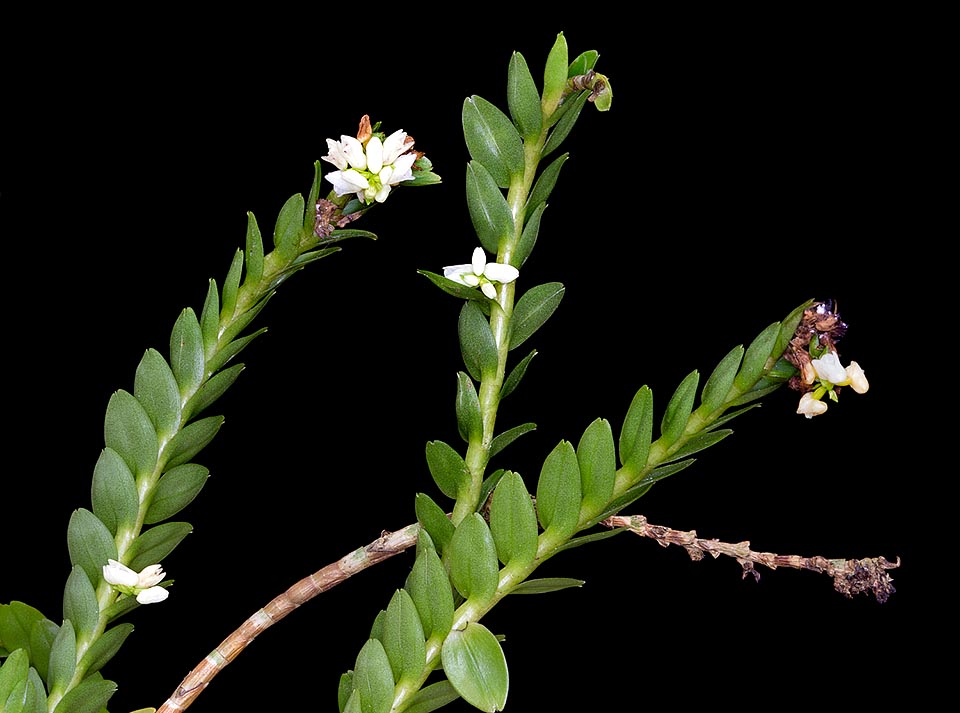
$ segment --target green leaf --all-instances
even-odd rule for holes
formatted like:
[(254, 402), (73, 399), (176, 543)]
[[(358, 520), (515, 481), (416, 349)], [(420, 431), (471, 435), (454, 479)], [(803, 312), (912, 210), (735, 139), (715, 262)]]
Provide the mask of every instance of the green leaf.
[(645, 385), (638, 390), (633, 399), (626, 415), (619, 439), (619, 457), (624, 469), (635, 475), (645, 467), (649, 452), (652, 437), (653, 415), (653, 408), (652, 391)]
[(571, 588), (578, 588), (585, 584), (583, 580), (569, 578), (553, 577), (551, 578), (542, 578), (526, 580), (520, 584), (509, 593), (514, 594), (534, 594), (549, 593)]
[(755, 403), (732, 412), (728, 411), (723, 416), (719, 418), (704, 429), (706, 431), (713, 430), (750, 410), (762, 406), (758, 403)]
[(233, 319), (235, 310), (243, 264), (243, 251), (238, 249), (235, 253), (223, 285), (221, 304), (221, 321), (227, 322)]
[(80, 565), (96, 589), (102, 577), (102, 567), (107, 564), (108, 559), (114, 559), (118, 557), (115, 541), (106, 526), (89, 510), (81, 508), (73, 511), (68, 524), (67, 542), (71, 565)]
[(192, 418), (200, 414), (222, 395), (234, 382), (244, 369), (244, 365), (240, 363), (230, 367), (221, 372), (216, 374), (202, 385), (198, 391), (193, 395), (184, 407), (184, 418)]
[[(604, 512), (594, 517), (588, 522), (588, 526), (593, 526), (610, 516), (615, 514), (641, 497), (652, 487), (652, 483), (642, 481), (632, 486), (625, 492), (614, 500)], [(558, 550), (571, 548), (592, 541), (588, 537), (574, 538), (561, 546)], [(616, 534), (620, 530), (612, 530), (604, 533), (599, 533), (598, 538), (602, 535), (609, 536)], [(692, 463), (693, 459), (687, 463)]]
[(156, 487), (144, 520), (144, 524), (154, 524), (168, 519), (181, 510), (193, 500), (201, 490), (209, 476), (209, 469), (197, 464), (189, 463), (172, 468), (161, 477)]
[(156, 349), (147, 349), (137, 368), (134, 387), (134, 396), (147, 413), (158, 435), (165, 438), (176, 432), (180, 425), (181, 417), (181, 399), (178, 385), (173, 373), (163, 356)]
[(490, 253), (497, 255), (500, 241), (512, 235), (514, 231), (514, 220), (506, 199), (488, 170), (478, 161), (470, 161), (467, 166), (466, 179), (466, 195), (468, 208), (472, 223), (482, 246)]
[(732, 433), (732, 429), (721, 429), (712, 431), (704, 432), (698, 434), (689, 439), (680, 449), (670, 455), (669, 460), (672, 461), (687, 457), (695, 453), (703, 450), (713, 445), (722, 440)]
[(532, 209), (537, 209), (544, 205), (548, 199), (558, 179), (561, 168), (569, 157), (569, 153), (564, 153), (559, 156), (550, 163), (541, 173), (534, 185), (527, 201), (526, 206), (528, 212)]
[(420, 547), (418, 542), (417, 557), (404, 585), (416, 607), (425, 637), (442, 639), (450, 630), (453, 621), (454, 609), (453, 593), (443, 564), (434, 547)]
[(585, 74), (590, 70), (594, 68), (599, 57), (598, 51), (593, 50), (589, 50), (582, 53), (571, 62), (568, 71), (568, 78)]
[(117, 689), (117, 684), (112, 681), (93, 678), (85, 680), (65, 696), (57, 706), (56, 713), (101, 713), (107, 703)]
[(222, 425), (224, 420), (222, 416), (213, 416), (199, 420), (188, 425), (176, 434), (169, 442), (164, 450), (165, 468), (172, 468), (192, 460), (195, 455), (210, 443)]
[(771, 351), (771, 356), (777, 359), (782, 356), (790, 341), (794, 336), (805, 310), (813, 304), (814, 300), (810, 299), (801, 304), (792, 311), (787, 317), (782, 320), (780, 330), (776, 341)]
[(187, 397), (193, 394), (203, 381), (205, 365), (204, 347), (202, 333), (199, 322), (192, 308), (187, 307), (182, 311), (173, 328), (170, 340), (170, 364), (182, 397)]
[(442, 680), (421, 689), (412, 697), (404, 710), (404, 713), (431, 713), (460, 698), (459, 694), (448, 680)]
[[(243, 313), (235, 317), (234, 319), (221, 335), (221, 341), (226, 344), (234, 340), (256, 317), (264, 308), (272, 297), (274, 293), (270, 292), (259, 299), (257, 303), (243, 311)], [(218, 369), (226, 362), (226, 359), (220, 360), (215, 357), (212, 361), (212, 363), (207, 365), (208, 373), (212, 373)]]
[(103, 448), (94, 469), (91, 490), (93, 513), (107, 528), (112, 536), (115, 536), (120, 527), (133, 529), (139, 512), (139, 499), (133, 475), (122, 458), (110, 448)]
[(92, 645), (83, 656), (80, 665), (86, 672), (86, 676), (93, 674), (113, 658), (134, 628), (132, 624), (123, 623), (106, 630)]
[(478, 503), (486, 503), (492, 492), (506, 471), (502, 468), (495, 471), (484, 479), (481, 484), (480, 495), (478, 499)]
[(479, 399), (474, 383), (465, 372), (457, 372), (456, 414), (459, 434), (465, 442), (478, 441), (482, 438), (482, 418)]
[[(217, 354), (208, 364), (209, 373), (213, 373), (219, 370), (255, 338), (265, 332), (267, 328), (262, 328), (244, 337), (234, 340), (218, 352)], [(191, 414), (196, 415), (201, 409), (191, 405)], [(198, 397), (202, 390), (197, 392), (194, 398)]]
[(519, 437), (536, 429), (536, 425), (532, 423), (526, 423), (507, 430), (495, 437), (491, 443), (488, 455), (488, 459), (492, 458), (500, 452), (507, 446)]
[(730, 401), (725, 405), (728, 408), (739, 406), (761, 398), (773, 392), (782, 386), (782, 382), (770, 382), (763, 379), (759, 379), (752, 388), (738, 397)]
[(392, 669), (394, 681), (398, 683), (403, 682), (413, 683), (417, 681), (426, 667), (426, 653), (424, 632), (414, 600), (407, 591), (400, 589), (395, 592), (387, 608), (384, 623), (382, 642)]
[(62, 693), (71, 679), (75, 671), (77, 647), (74, 629), (72, 624), (69, 620), (65, 620), (59, 630), (51, 648), (48, 670), (48, 688), (51, 693), (58, 691)]
[(424, 276), (443, 291), (455, 297), (475, 301), (482, 309), (487, 306), (488, 300), (480, 290), (454, 281), (435, 273), (425, 270), (418, 270), (418, 273)]
[(441, 655), (443, 668), (450, 682), (464, 700), (480, 710), (490, 713), (503, 710), (505, 706), (509, 687), (509, 676), (504, 654), (497, 639), (486, 627), (476, 622), (469, 622), (463, 631), (451, 631), (443, 645)]
[(353, 682), (354, 688), (360, 695), (362, 713), (389, 713), (394, 695), (394, 684), (392, 672), (387, 655), (380, 641), (370, 638), (364, 645), (358, 655), (354, 669)]
[(341, 675), (338, 686), (338, 707), (341, 713), (343, 712), (353, 692), (353, 671), (350, 670)]
[(774, 322), (762, 331), (747, 348), (741, 367), (734, 380), (734, 387), (741, 393), (748, 391), (760, 377), (771, 355), (772, 350), (777, 341), (780, 330), (780, 322)]
[(279, 255), (288, 261), (292, 261), (299, 254), (299, 244), (301, 235), (305, 209), (303, 196), (298, 193), (289, 198), (281, 209), (275, 224), (273, 237), (274, 245)]
[(0, 641), (7, 650), (12, 652), (22, 648), (32, 655), (31, 646), (31, 631), (35, 624), (46, 619), (42, 613), (35, 608), (22, 602), (14, 600), (9, 604), (0, 604)]
[(576, 453), (571, 443), (564, 440), (559, 443), (546, 458), (541, 471), (536, 494), (538, 516), (543, 529), (553, 535), (555, 539), (565, 539), (574, 533), (578, 522), (581, 497), (581, 480)]
[(208, 279), (208, 290), (200, 316), (200, 322), (204, 348), (205, 359), (212, 357), (216, 351), (218, 340), (220, 306), (217, 285), (215, 279)]
[(593, 514), (608, 503), (612, 497), (616, 475), (616, 456), (611, 427), (607, 420), (598, 418), (590, 424), (583, 434), (577, 447), (577, 458), (580, 471), (583, 506), (587, 514)]
[(470, 480), (470, 475), (464, 460), (452, 447), (442, 441), (432, 441), (427, 443), (425, 451), (428, 467), (435, 482), (442, 493), (455, 500), (461, 488), (469, 484)]
[(431, 538), (442, 551), (446, 549), (455, 531), (455, 527), (444, 511), (427, 495), (423, 493), (418, 493), (415, 498), (415, 512), (418, 521), (429, 534)]
[(71, 621), (75, 628), (75, 633), (80, 641), (89, 641), (98, 623), (99, 611), (99, 605), (94, 587), (82, 568), (78, 565), (74, 565), (66, 582), (63, 601), (63, 618)]
[(695, 369), (682, 381), (668, 403), (661, 424), (661, 435), (657, 442), (659, 446), (666, 450), (683, 435), (686, 425), (691, 414), (699, 379), (699, 372)]
[(44, 618), (34, 623), (30, 631), (30, 643), (29, 647), (31, 660), (37, 672), (42, 679), (46, 680), (51, 649), (60, 627), (48, 619)]
[(28, 671), (27, 688), (27, 693), (23, 713), (47, 713), (48, 709), (48, 703), (46, 693), (46, 689), (43, 681), (35, 668)]
[(260, 230), (254, 213), (247, 211), (247, 225), (245, 247), (246, 275), (244, 279), (244, 286), (256, 287), (263, 278), (264, 247)]
[(475, 380), (480, 381), (485, 378), (491, 378), (496, 374), (499, 362), (497, 346), (489, 324), (478, 306), (473, 301), (465, 301), (460, 312), (458, 323), (458, 331), (460, 347), (463, 360), (468, 372)]
[(532, 288), (522, 295), (516, 304), (513, 315), (510, 337), (510, 350), (517, 348), (545, 323), (557, 308), (563, 296), (565, 288), (560, 282), (550, 282)]
[(26, 695), (26, 682), (30, 665), (28, 652), (22, 648), (13, 651), (0, 668), (0, 711), (14, 710), (11, 706), (15, 691), (18, 691), (19, 702), (15, 710), (21, 711)]
[(504, 381), (500, 393), (501, 400), (514, 391), (519, 384), (526, 372), (532, 359), (536, 356), (537, 350), (531, 350), (531, 352), (518, 363), (507, 376)]
[(462, 108), (462, 122), (465, 141), (472, 159), (482, 164), (488, 171), (499, 187), (508, 188), (513, 176), (522, 174), (524, 165), (522, 140), (510, 119), (497, 107), (481, 97), (475, 95), (465, 99)]
[[(562, 545), (557, 548), (557, 552), (568, 550), (577, 547), (606, 539), (625, 531), (625, 528), (616, 528), (570, 539)], [(591, 526), (606, 518), (614, 513), (609, 510), (599, 517), (594, 517), (590, 523)], [(619, 504), (618, 509), (625, 506)], [(646, 490), (651, 486), (645, 486)]]
[(546, 204), (542, 203), (535, 208), (532, 212), (527, 214), (526, 222), (516, 248), (510, 259), (510, 263), (517, 267), (521, 267), (529, 257), (537, 241), (541, 219), (546, 208)]
[(541, 102), (543, 116), (550, 117), (557, 108), (563, 96), (566, 85), (569, 64), (567, 44), (562, 31), (557, 36), (554, 44), (549, 53), (545, 66), (544, 75), (543, 94)]
[(171, 522), (156, 526), (143, 532), (132, 544), (128, 555), (131, 559), (127, 566), (138, 572), (147, 566), (161, 562), (192, 530), (192, 525), (185, 522)]
[(647, 485), (650, 485), (669, 476), (673, 475), (685, 469), (694, 463), (696, 459), (692, 458), (667, 465), (661, 466), (654, 469), (640, 480), (635, 487)]
[(502, 564), (524, 567), (532, 563), (536, 556), (538, 545), (538, 527), (534, 505), (522, 479), (517, 473), (506, 471), (493, 493), (490, 511), (490, 529), (495, 544), (497, 556)]
[(316, 204), (320, 196), (321, 190), (323, 190), (322, 171), (321, 160), (314, 160), (314, 171), (312, 184), (306, 200), (303, 228), (306, 234), (313, 234), (315, 229), (316, 215)]
[(137, 399), (127, 391), (117, 390), (111, 397), (108, 403), (104, 423), (104, 432), (105, 446), (119, 453), (136, 478), (151, 474), (156, 466), (158, 454), (158, 437), (149, 416)]
[(520, 132), (521, 136), (526, 140), (532, 142), (538, 140), (542, 127), (542, 120), (540, 98), (538, 90), (525, 59), (520, 53), (515, 51), (511, 57), (508, 69), (508, 77), (507, 98), (509, 111)]
[(563, 141), (568, 136), (579, 116), (583, 107), (587, 101), (590, 92), (582, 91), (575, 97), (568, 97), (565, 103), (570, 104), (551, 132), (541, 152), (541, 158), (546, 156), (560, 146)]
[(737, 371), (744, 354), (743, 346), (739, 345), (728, 352), (711, 374), (704, 386), (701, 397), (701, 405), (698, 410), (705, 417), (711, 414), (722, 406), (733, 385)]
[(480, 513), (471, 513), (460, 522), (454, 533), (447, 553), (450, 571), (450, 580), (463, 597), (477, 606), (482, 606), (489, 602), (495, 594), (498, 583), (498, 564), (495, 543), (487, 525)]

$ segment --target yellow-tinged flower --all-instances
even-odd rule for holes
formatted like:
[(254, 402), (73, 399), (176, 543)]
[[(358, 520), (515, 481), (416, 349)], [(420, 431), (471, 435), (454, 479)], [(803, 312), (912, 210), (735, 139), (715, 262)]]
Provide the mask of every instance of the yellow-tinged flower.
[(813, 392), (807, 392), (801, 397), (797, 412), (799, 414), (806, 416), (808, 419), (825, 412), (829, 406), (826, 403), (814, 397)]

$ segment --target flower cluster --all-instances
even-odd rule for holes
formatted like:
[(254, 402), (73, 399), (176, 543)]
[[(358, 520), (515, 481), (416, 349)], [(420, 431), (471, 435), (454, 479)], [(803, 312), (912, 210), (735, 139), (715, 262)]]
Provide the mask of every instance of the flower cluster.
[(394, 185), (413, 179), (412, 168), (420, 154), (412, 150), (415, 141), (403, 131), (397, 131), (385, 137), (380, 133), (373, 133), (369, 118), (366, 114), (362, 119), (357, 137), (342, 135), (339, 141), (327, 138), (328, 155), (321, 157), (339, 169), (324, 176), (333, 186), (338, 197), (354, 193), (358, 200), (368, 205), (375, 201), (381, 203), (385, 201)]
[(479, 287), (485, 296), (493, 300), (496, 296), (496, 288), (493, 283), (505, 284), (515, 281), (519, 275), (518, 269), (511, 265), (493, 262), (487, 263), (485, 253), (482, 247), (477, 247), (473, 253), (471, 263), (443, 267), (443, 277), (471, 287)]
[(853, 361), (845, 369), (841, 364), (836, 351), (828, 351), (820, 357), (812, 359), (803, 365), (801, 376), (803, 382), (810, 390), (805, 392), (801, 397), (797, 412), (809, 418), (824, 413), (829, 405), (821, 399), (826, 395), (832, 400), (838, 401), (835, 387), (848, 385), (857, 393), (862, 394), (867, 392), (869, 384), (862, 369), (857, 362)]
[(145, 567), (139, 574), (125, 565), (113, 559), (108, 559), (108, 564), (102, 567), (104, 580), (110, 584), (116, 590), (131, 596), (135, 596), (140, 604), (156, 603), (165, 600), (169, 594), (167, 589), (158, 585), (165, 575), (161, 565), (155, 564)]

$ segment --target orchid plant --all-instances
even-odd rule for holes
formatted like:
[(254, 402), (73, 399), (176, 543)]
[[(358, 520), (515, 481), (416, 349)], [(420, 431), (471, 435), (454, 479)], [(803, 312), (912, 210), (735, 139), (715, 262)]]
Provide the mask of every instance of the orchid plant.
[[(184, 711), (221, 671), (262, 632), (308, 601), (365, 568), (410, 549), (413, 558), (409, 573), (380, 612), (370, 612), (369, 635), (331, 695), (341, 713), (429, 713), (460, 699), (478, 710), (493, 712), (509, 707), (509, 668), (499, 638), (483, 618), (512, 593), (549, 593), (581, 585), (581, 580), (536, 576), (541, 565), (575, 546), (603, 547), (602, 541), (627, 531), (683, 547), (693, 556), (727, 554), (752, 573), (755, 564), (798, 567), (828, 573), (843, 594), (871, 593), (883, 601), (893, 592), (885, 559), (847, 560), (771, 555), (650, 524), (642, 517), (619, 514), (662, 480), (692, 465), (693, 456), (731, 435), (728, 424), (784, 385), (798, 392), (797, 415), (821, 416), (848, 386), (856, 395), (868, 392), (868, 377), (855, 360), (843, 366), (837, 346), (847, 329), (831, 301), (807, 300), (742, 346), (733, 346), (702, 383), (698, 370), (688, 373), (656, 417), (652, 389), (638, 389), (617, 431), (606, 418), (592, 421), (576, 442), (561, 440), (546, 456), (535, 481), (505, 467), (490, 471), (487, 463), (533, 429), (533, 423), (502, 429), (497, 417), (501, 401), (521, 386), (536, 351), (518, 351), (554, 314), (566, 291), (560, 282), (524, 285), (524, 266), (534, 255), (545, 211), (568, 155), (558, 153), (585, 108), (611, 109), (612, 81), (597, 70), (598, 52), (586, 51), (571, 58), (562, 32), (549, 51), (539, 85), (519, 51), (510, 58), (505, 107), (473, 95), (462, 104), (463, 133), (471, 159), (466, 168), (466, 200), (475, 235), (453, 256), (444, 255), (420, 274), (461, 306), (457, 326), (463, 365), (457, 376), (455, 415), (460, 444), (434, 440), (425, 445), (426, 467), (437, 490), (417, 493), (409, 526), (384, 536), (297, 582), (254, 614), (197, 665), (160, 706), (140, 711)], [(164, 602), (177, 593), (162, 563), (192, 528), (174, 517), (200, 496), (209, 472), (195, 458), (215, 437), (224, 419), (208, 413), (244, 368), (235, 358), (264, 330), (253, 326), (281, 284), (308, 265), (339, 252), (342, 240), (376, 236), (353, 225), (368, 212), (396, 199), (408, 187), (436, 185), (441, 179), (413, 136), (400, 129), (388, 131), (364, 115), (356, 132), (328, 140), (308, 195), (293, 195), (279, 211), (268, 253), (257, 219), (250, 213), (245, 238), (221, 284), (212, 279), (200, 312), (186, 307), (176, 321), (166, 353), (150, 348), (137, 367), (133, 391), (117, 390), (105, 411), (103, 448), (93, 470), (90, 507), (79, 507), (69, 521), (67, 546), (71, 564), (60, 612), (45, 612), (15, 599), (0, 606), (0, 713), (98, 713), (105, 711), (118, 685), (104, 675), (132, 631), (131, 617), (163, 614)]]

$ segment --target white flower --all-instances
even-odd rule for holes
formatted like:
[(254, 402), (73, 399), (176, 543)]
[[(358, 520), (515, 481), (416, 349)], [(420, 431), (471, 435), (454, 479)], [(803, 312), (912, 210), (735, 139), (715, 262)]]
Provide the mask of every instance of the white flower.
[(846, 373), (840, 362), (836, 352), (830, 351), (818, 359), (813, 359), (811, 363), (815, 371), (817, 376), (821, 381), (828, 382), (837, 385), (846, 381)]
[(494, 300), (496, 296), (496, 289), (492, 282), (503, 284), (509, 283), (517, 279), (519, 272), (517, 268), (507, 264), (486, 262), (486, 257), (482, 247), (477, 247), (473, 253), (471, 263), (448, 266), (443, 268), (444, 277), (471, 287), (479, 287), (485, 296)]
[(797, 412), (799, 414), (805, 415), (809, 419), (816, 415), (820, 415), (826, 411), (828, 407), (826, 403), (814, 397), (812, 392), (807, 392), (801, 397)]
[(105, 581), (119, 591), (135, 597), (142, 604), (154, 603), (162, 601), (168, 597), (169, 593), (164, 587), (156, 586), (164, 578), (165, 574), (160, 564), (155, 564), (145, 567), (139, 574), (125, 565), (113, 559), (108, 559), (108, 564), (102, 567), (103, 577)]
[(853, 390), (857, 393), (862, 394), (867, 392), (869, 388), (869, 384), (862, 369), (857, 362), (853, 361), (846, 369), (845, 372), (847, 381)]
[(338, 168), (324, 177), (331, 183), (338, 197), (353, 193), (365, 204), (385, 201), (393, 186), (413, 178), (412, 168), (418, 156), (412, 149), (415, 143), (402, 131), (396, 131), (384, 140), (377, 135), (370, 135), (364, 143), (353, 137), (342, 135), (339, 141), (327, 139), (328, 155), (321, 157)]

